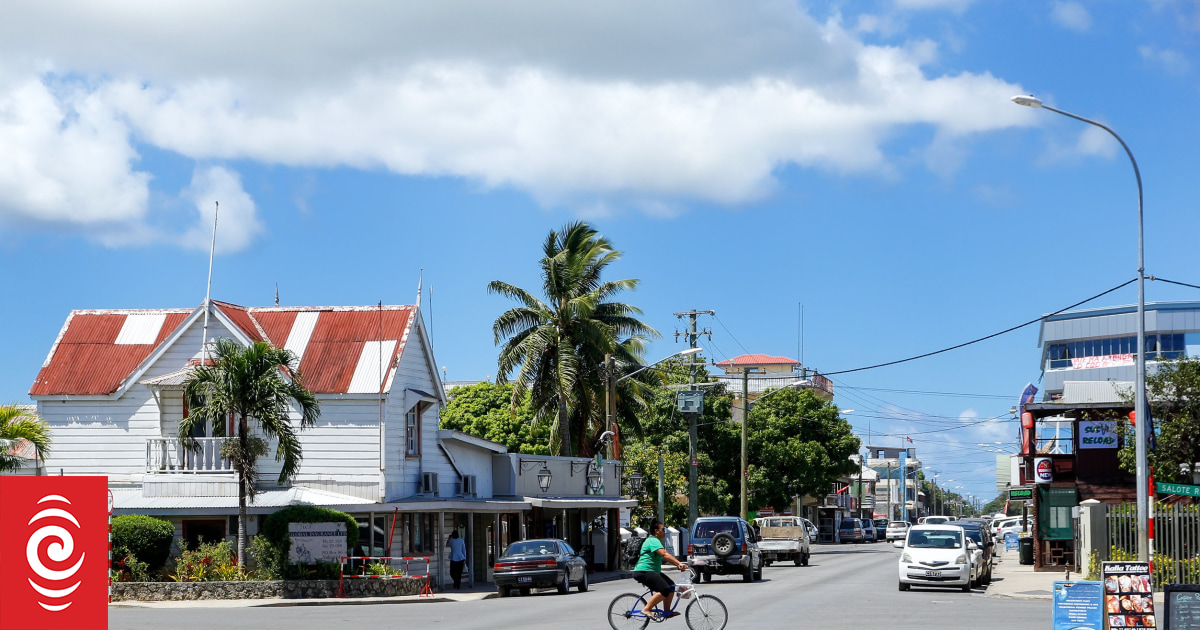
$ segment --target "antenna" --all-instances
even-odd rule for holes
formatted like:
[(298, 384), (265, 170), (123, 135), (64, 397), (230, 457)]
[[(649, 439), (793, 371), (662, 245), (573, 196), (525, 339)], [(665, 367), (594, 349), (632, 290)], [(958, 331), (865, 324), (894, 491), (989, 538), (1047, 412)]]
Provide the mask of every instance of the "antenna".
[(418, 290), (417, 288), (416, 306), (419, 308), (421, 304), (422, 287), (423, 279), (423, 268), (420, 268), (419, 275)]
[(204, 304), (204, 320), (202, 337), (201, 360), (201, 365), (207, 365), (208, 355), (207, 336), (211, 298), (211, 286), (213, 262), (215, 251), (215, 244), (217, 229), (217, 224), (219, 209), (219, 201), (216, 200), (214, 208), (214, 218), (212, 239), (210, 247), (210, 259), (209, 263), (206, 296)]
[(279, 292), (278, 283), (276, 283), (275, 286), (275, 293), (274, 306), (277, 307), (279, 306)]

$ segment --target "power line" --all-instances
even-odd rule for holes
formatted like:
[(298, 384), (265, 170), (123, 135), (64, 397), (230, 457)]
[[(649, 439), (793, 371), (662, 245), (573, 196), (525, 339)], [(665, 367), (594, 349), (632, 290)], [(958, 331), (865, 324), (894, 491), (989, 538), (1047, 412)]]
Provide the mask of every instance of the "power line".
[(729, 335), (734, 342), (747, 354), (751, 354), (749, 350), (736, 338), (730, 330), (718, 316), (714, 312), (712, 316), (719, 324)]
[(914, 390), (884, 388), (856, 387), (843, 384), (839, 384), (839, 388), (864, 391), (873, 391), (919, 395), (942, 396), (954, 397), (975, 398), (1011, 399), (1016, 398), (1011, 395), (1001, 395), (949, 392), (945, 392)]
[(1200, 285), (1191, 284), (1175, 281), (1170, 280), (1153, 276), (1146, 276), (1146, 279), (1156, 281), (1160, 281), (1191, 288), (1200, 289)]
[(834, 375), (864, 371), (903, 363), (932, 356), (961, 348), (997, 337), (1041, 321), (1047, 318), (1064, 312), (1113, 292), (1137, 281), (1132, 279), (1124, 283), (1091, 297), (1061, 309), (1026, 322), (992, 334), (946, 348), (906, 358), (868, 366), (824, 373), (821, 374), (827, 377)]

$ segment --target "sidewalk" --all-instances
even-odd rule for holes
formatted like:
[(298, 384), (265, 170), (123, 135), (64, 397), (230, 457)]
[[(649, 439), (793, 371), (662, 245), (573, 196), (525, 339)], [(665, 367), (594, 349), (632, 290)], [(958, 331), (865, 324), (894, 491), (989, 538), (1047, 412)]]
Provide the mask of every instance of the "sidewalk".
[[(281, 598), (225, 600), (129, 601), (109, 603), (109, 609), (127, 608), (168, 609), (191, 608), (206, 608), (210, 609), (348, 605), (391, 604), (413, 604), (478, 601), (498, 597), (496, 587), (489, 583), (478, 583), (473, 586), (465, 586), (458, 590), (452, 589), (442, 592), (435, 592), (434, 597), (406, 596), (383, 597), (285, 599)], [(598, 572), (589, 574), (589, 584), (595, 584), (610, 581), (630, 578), (632, 574), (628, 572)]]
[[(1001, 551), (998, 555), (999, 563), (993, 568), (993, 579), (987, 590), (987, 596), (1001, 598), (1052, 601), (1054, 582), (1068, 579), (1066, 571), (1035, 572), (1032, 565), (1020, 565), (1018, 551), (1009, 552)], [(1154, 593), (1155, 610), (1161, 610), (1164, 605), (1163, 593)], [(1071, 581), (1086, 579), (1086, 575), (1070, 572)]]

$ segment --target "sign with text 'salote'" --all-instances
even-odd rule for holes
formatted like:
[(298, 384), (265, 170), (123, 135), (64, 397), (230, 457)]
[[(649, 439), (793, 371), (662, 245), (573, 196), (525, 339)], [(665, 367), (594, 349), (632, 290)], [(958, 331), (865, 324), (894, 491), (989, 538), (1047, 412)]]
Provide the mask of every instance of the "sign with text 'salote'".
[(1163, 611), (1164, 627), (1170, 630), (1200, 630), (1200, 585), (1179, 585), (1169, 584), (1164, 586), (1164, 607)]
[(1179, 495), (1183, 496), (1200, 497), (1200, 486), (1165, 483), (1156, 483), (1155, 488), (1156, 492), (1162, 494)]
[(1074, 582), (1056, 581), (1053, 588), (1053, 630), (1104, 630), (1103, 600), (1104, 596), (1102, 583), (1094, 581), (1078, 581)]
[(341, 558), (347, 555), (346, 522), (307, 523), (292, 522), (288, 524), (291, 546), (289, 550), (289, 562), (300, 564), (314, 564), (318, 562), (341, 562)]
[(1149, 562), (1102, 562), (1103, 583), (1105, 596), (1105, 616), (1110, 628), (1148, 629), (1158, 627), (1154, 607), (1151, 575)]
[(1114, 449), (1118, 447), (1116, 421), (1079, 421), (1079, 449)]
[(57, 629), (87, 630), (108, 628), (108, 477), (0, 476), (0, 558), (4, 559), (0, 577), (0, 630)]

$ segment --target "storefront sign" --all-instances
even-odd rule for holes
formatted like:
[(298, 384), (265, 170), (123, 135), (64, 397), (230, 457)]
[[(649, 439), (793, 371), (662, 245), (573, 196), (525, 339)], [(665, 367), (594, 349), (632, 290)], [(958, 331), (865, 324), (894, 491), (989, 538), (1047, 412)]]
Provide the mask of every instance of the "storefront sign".
[(0, 576), (0, 630), (32, 628), (57, 629), (106, 629), (108, 625), (108, 477), (0, 476), (0, 558), (5, 558)]
[(1156, 493), (1195, 497), (1200, 497), (1200, 486), (1185, 485), (1181, 484), (1159, 483), (1155, 483)]
[(1112, 421), (1080, 421), (1079, 426), (1079, 449), (1110, 449), (1117, 448), (1117, 432), (1116, 423)]
[(1200, 585), (1179, 585), (1169, 584), (1165, 586), (1164, 601), (1165, 605), (1163, 613), (1166, 623), (1164, 627), (1174, 630), (1195, 630), (1200, 629)]
[(1009, 493), (1009, 501), (1018, 501), (1033, 500), (1033, 488), (1023, 487), (1021, 488), (1010, 488)]
[(1131, 353), (1124, 354), (1071, 358), (1072, 369), (1084, 369), (1105, 368), (1134, 365), (1135, 361), (1134, 359), (1135, 355)]
[(1055, 581), (1053, 591), (1053, 630), (1104, 630), (1103, 602), (1104, 596), (1102, 583), (1094, 581), (1081, 581), (1075, 582)]
[(1053, 462), (1051, 458), (1045, 457), (1039, 457), (1034, 459), (1035, 482), (1039, 484), (1050, 484), (1053, 480)]
[(289, 559), (292, 563), (305, 564), (314, 564), (318, 562), (340, 562), (342, 557), (347, 554), (346, 529), (346, 522), (327, 522), (323, 523), (288, 523), (290, 542)]
[(1129, 628), (1134, 629), (1157, 628), (1149, 562), (1103, 562), (1102, 567), (1103, 581), (1105, 597), (1105, 614), (1110, 628)]

